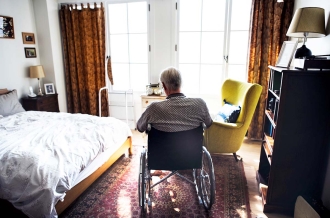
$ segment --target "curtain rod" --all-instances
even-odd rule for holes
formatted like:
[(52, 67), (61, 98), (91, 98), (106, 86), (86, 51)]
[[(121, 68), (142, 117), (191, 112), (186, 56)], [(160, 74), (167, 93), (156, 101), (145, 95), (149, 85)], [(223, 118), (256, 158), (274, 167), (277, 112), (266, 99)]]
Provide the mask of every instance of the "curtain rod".
[[(61, 5), (74, 4), (81, 4), (81, 3), (85, 4), (89, 3), (91, 4), (95, 4), (93, 3), (98, 1), (84, 0), (76, 1), (71, 1), (70, 3), (70, 0), (67, 1), (69, 2), (62, 2), (58, 3)], [(106, 2), (103, 1), (99, 1), (100, 2), (96, 4), (100, 4), (101, 2), (104, 3)]]
[[(84, 3), (59, 3), (59, 9), (61, 9), (63, 7), (67, 7), (71, 8), (71, 5), (73, 9), (75, 8), (79, 10), (81, 10), (83, 8), (88, 8), (93, 9), (97, 8), (101, 9), (103, 5), (103, 9), (104, 7), (104, 6), (103, 2), (99, 3), (93, 3), (88, 2)], [(81, 9), (78, 8), (82, 7), (81, 8)]]
[(89, 4), (91, 5), (95, 5), (95, 2), (98, 7), (99, 5), (100, 7), (102, 3), (103, 5), (105, 4), (101, 1), (102, 2), (96, 2), (85, 1), (85, 2), (83, 1), (81, 2), (70, 2), (64, 3), (66, 2), (60, 3), (59, 4), (60, 8), (61, 6), (72, 5), (84, 5), (84, 6)]

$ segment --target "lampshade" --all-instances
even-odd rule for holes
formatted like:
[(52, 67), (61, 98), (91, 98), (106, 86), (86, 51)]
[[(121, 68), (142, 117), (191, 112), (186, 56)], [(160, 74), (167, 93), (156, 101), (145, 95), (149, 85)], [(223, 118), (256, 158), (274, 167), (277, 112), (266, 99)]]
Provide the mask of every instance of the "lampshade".
[(308, 38), (319, 37), (325, 36), (325, 21), (324, 10), (323, 8), (313, 7), (308, 7), (304, 8), (301, 8), (297, 9), (292, 20), (287, 33), (286, 35), (292, 37), (305, 37), (304, 33), (309, 33), (305, 36)]
[(43, 67), (42, 65), (38, 65), (36, 66), (30, 66), (30, 78), (41, 78), (45, 77), (44, 70), (43, 71)]
[(311, 50), (307, 48), (305, 44), (308, 37), (309, 38), (320, 37), (325, 36), (325, 22), (324, 9), (316, 7), (308, 7), (302, 8), (297, 9), (294, 15), (286, 35), (292, 37), (304, 37), (304, 42), (302, 46), (296, 50), (295, 58), (304, 58), (312, 56)]

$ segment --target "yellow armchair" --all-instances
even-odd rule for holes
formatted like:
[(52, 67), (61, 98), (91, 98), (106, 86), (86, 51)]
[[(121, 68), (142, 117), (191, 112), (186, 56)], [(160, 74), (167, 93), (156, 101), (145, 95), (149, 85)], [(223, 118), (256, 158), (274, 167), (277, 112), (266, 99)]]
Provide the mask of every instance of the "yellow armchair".
[(259, 99), (261, 94), (262, 89), (262, 85), (238, 81), (230, 79), (227, 79), (223, 84), (221, 90), (221, 100), (224, 105), (224, 99), (228, 102), (232, 104), (241, 106), (241, 111), (236, 122), (237, 123), (228, 123), (218, 122), (214, 121), (210, 128), (205, 130), (204, 135), (204, 145), (210, 153), (233, 153), (235, 159), (238, 161), (236, 153), (240, 148), (250, 124)]

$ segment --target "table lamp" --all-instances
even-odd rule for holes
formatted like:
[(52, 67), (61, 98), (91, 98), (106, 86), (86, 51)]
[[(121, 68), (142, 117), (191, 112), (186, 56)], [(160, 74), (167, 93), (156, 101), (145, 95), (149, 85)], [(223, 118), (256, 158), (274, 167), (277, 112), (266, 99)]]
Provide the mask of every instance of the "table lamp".
[(308, 37), (309, 38), (313, 38), (325, 36), (325, 22), (324, 9), (316, 7), (306, 7), (297, 9), (294, 15), (286, 35), (290, 37), (299, 37), (297, 38), (303, 37), (304, 41), (302, 46), (296, 50), (295, 57), (299, 59), (311, 56), (312, 54), (311, 50), (307, 48), (305, 44)]
[(42, 65), (39, 65), (35, 66), (30, 66), (30, 78), (38, 78), (38, 83), (39, 87), (38, 96), (43, 96), (43, 95), (40, 84), (40, 78), (44, 78), (45, 76), (44, 72), (43, 67)]

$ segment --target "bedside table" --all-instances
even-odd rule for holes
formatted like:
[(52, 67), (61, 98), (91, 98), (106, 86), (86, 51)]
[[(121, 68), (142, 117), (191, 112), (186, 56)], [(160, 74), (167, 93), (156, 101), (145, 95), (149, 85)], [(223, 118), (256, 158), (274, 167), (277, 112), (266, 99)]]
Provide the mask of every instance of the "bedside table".
[(34, 97), (26, 97), (22, 99), (23, 107), (25, 110), (30, 111), (28, 110), (40, 111), (55, 112), (59, 112), (58, 98), (58, 94), (49, 94), (51, 95), (46, 95)]
[(166, 96), (164, 95), (156, 96), (158, 95), (141, 95), (142, 105), (142, 113), (144, 112), (147, 107), (148, 106), (153, 102), (157, 102), (162, 101), (166, 99)]

